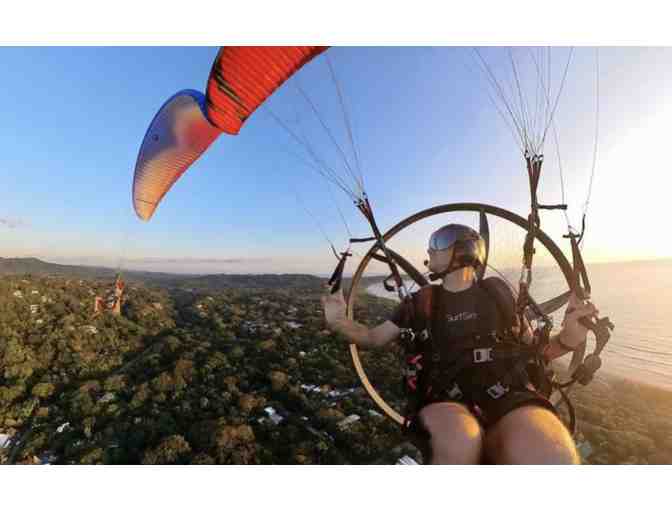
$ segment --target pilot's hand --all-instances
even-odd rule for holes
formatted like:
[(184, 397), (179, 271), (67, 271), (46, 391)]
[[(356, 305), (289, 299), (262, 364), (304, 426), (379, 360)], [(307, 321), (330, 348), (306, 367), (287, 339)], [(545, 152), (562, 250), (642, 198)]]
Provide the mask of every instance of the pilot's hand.
[(321, 300), (323, 307), (327, 325), (332, 326), (338, 321), (346, 318), (346, 305), (342, 288), (335, 293), (331, 294), (331, 286), (325, 283), (324, 287), (326, 291)]
[(575, 349), (581, 346), (586, 340), (588, 329), (578, 320), (583, 317), (597, 317), (599, 313), (598, 309), (589, 301), (580, 300), (575, 294), (571, 294), (567, 309), (562, 325), (561, 338), (562, 343), (568, 347)]

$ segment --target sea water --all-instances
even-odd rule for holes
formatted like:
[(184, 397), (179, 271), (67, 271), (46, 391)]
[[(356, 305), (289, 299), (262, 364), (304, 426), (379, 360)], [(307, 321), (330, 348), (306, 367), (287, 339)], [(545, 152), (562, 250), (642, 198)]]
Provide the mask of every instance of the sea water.
[[(601, 371), (615, 375), (672, 390), (672, 259), (665, 260), (600, 264), (595, 264), (588, 267), (592, 290), (592, 300), (599, 310), (601, 316), (607, 315), (616, 326), (602, 356), (603, 363)], [(533, 286), (558, 287), (557, 278), (544, 278), (543, 271), (534, 278)], [(367, 288), (367, 292), (381, 297), (394, 298), (392, 293), (387, 292), (380, 283)], [(589, 341), (589, 352), (595, 344)]]

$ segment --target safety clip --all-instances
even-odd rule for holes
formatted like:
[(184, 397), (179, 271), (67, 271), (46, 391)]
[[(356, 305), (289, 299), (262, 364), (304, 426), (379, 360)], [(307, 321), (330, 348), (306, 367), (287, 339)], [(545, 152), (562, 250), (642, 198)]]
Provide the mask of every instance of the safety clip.
[(456, 382), (453, 386), (448, 393), (449, 398), (453, 399), (458, 400), (462, 398), (463, 394)]
[(503, 386), (501, 382), (497, 382), (496, 384), (488, 388), (486, 391), (490, 397), (494, 399), (498, 399), (508, 393), (510, 388), (507, 386)]
[(473, 350), (473, 359), (474, 363), (480, 363), (493, 361), (492, 348), (481, 348)]

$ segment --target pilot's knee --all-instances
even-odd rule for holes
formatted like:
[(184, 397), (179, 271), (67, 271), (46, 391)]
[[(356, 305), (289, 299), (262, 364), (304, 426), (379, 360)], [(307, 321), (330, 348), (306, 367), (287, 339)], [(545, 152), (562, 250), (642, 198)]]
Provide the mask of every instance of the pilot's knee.
[(580, 460), (573, 440), (569, 432), (557, 416), (547, 409), (536, 406), (526, 406), (514, 410), (501, 419), (488, 433), (485, 441), (486, 455), (495, 462), (501, 464), (579, 464)]
[(431, 454), (431, 464), (471, 464), (480, 462), (482, 447), (482, 430), (479, 423), (465, 406), (455, 403), (438, 403), (429, 405), (422, 409), (419, 414), (419, 418), (423, 426), (429, 434), (429, 439)]

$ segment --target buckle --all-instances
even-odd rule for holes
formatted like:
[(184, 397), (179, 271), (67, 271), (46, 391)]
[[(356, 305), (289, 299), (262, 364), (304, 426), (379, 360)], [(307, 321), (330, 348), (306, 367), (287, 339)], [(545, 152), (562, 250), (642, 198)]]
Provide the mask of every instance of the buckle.
[(448, 396), (452, 399), (461, 399), (463, 395), (463, 394), (456, 382), (453, 386), (448, 393)]
[(402, 341), (409, 342), (413, 342), (416, 336), (415, 332), (412, 329), (408, 328), (403, 328), (405, 329), (401, 329), (400, 336), (402, 340)]
[(492, 348), (480, 348), (473, 350), (473, 359), (474, 363), (480, 363), (493, 361), (492, 352)]
[(412, 377), (417, 376), (418, 370), (414, 368), (406, 368), (404, 372), (405, 376), (408, 377)]
[(429, 337), (429, 333), (428, 329), (424, 328), (419, 334), (419, 337), (421, 341), (426, 341)]
[(495, 399), (499, 399), (504, 395), (509, 392), (509, 386), (503, 386), (501, 382), (497, 382), (497, 383), (487, 389), (486, 391), (491, 398)]

